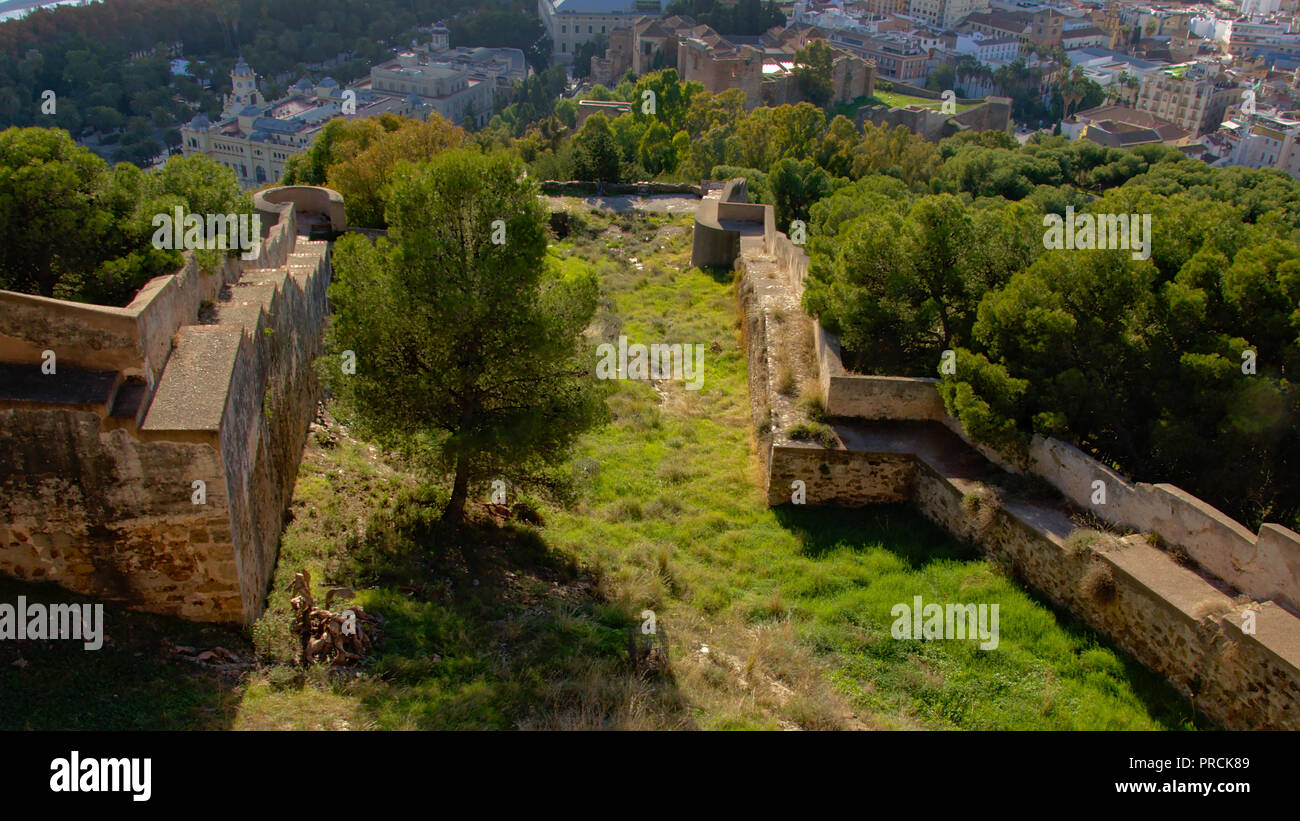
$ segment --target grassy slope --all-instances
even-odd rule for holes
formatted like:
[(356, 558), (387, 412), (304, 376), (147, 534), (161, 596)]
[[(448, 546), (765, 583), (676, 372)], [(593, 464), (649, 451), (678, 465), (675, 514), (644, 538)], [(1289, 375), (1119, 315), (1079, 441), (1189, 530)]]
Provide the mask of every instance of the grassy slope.
[[(872, 104), (881, 104), (896, 108), (900, 108), (909, 105), (916, 105), (929, 108), (938, 109), (943, 101), (888, 91), (876, 90), (872, 98), (862, 97), (850, 102), (838, 104), (833, 108), (833, 114), (842, 114), (852, 119), (860, 107)], [(961, 103), (956, 105), (955, 113), (961, 113), (980, 104), (978, 103)]]
[[(368, 592), (369, 600), (392, 616), (401, 647), (389, 646), (378, 666), (406, 671), (333, 686), (329, 697), (352, 726), (413, 727), (474, 726), (769, 728), (791, 727), (1144, 728), (1184, 726), (1189, 709), (1168, 687), (996, 573), (992, 567), (905, 507), (852, 511), (769, 510), (760, 497), (748, 423), (745, 366), (739, 350), (732, 284), (685, 267), (689, 235), (657, 219), (559, 244), (554, 253), (569, 266), (588, 261), (599, 269), (606, 295), (596, 326), (600, 338), (705, 344), (705, 388), (695, 393), (675, 383), (616, 382), (609, 399), (615, 422), (586, 438), (573, 463), (588, 480), (583, 499), (573, 510), (546, 510), (549, 554), (533, 543), (527, 558), (506, 549), (493, 557), (502, 571), (477, 590), (460, 579), (442, 597)], [(890, 607), (920, 594), (928, 601), (999, 602), (1003, 642), (996, 652), (980, 652), (970, 642), (896, 642), (889, 637)], [(621, 664), (623, 632), (651, 608), (671, 646), (672, 676), (646, 680)], [(304, 691), (256, 682), (240, 711), (239, 726), (294, 726)], [(529, 607), (512, 600), (513, 588), (497, 586), (508, 571), (524, 575), (537, 595)], [(329, 499), (356, 495), (353, 489), (325, 489), (306, 474), (298, 489)], [(545, 555), (561, 567), (564, 579), (546, 588)], [(298, 522), (286, 537), (286, 562), (294, 561)], [(432, 667), (419, 663), (431, 651), (444, 659)], [(599, 230), (607, 219), (587, 216)]]
[[(157, 648), (164, 633), (180, 643), (247, 649), (236, 633), (111, 610), (108, 620), (117, 645), (93, 655), (58, 647), (0, 644), (0, 683), (5, 727), (464, 728), (949, 728), (1144, 728), (1185, 726), (1189, 709), (1169, 687), (1042, 604), (906, 507), (845, 511), (766, 508), (758, 491), (732, 285), (687, 266), (689, 219), (617, 220), (587, 215), (595, 230), (555, 248), (564, 265), (596, 264), (606, 291), (595, 331), (600, 337), (705, 344), (704, 390), (684, 391), (681, 384), (614, 383), (609, 398), (614, 424), (585, 438), (572, 466), (585, 480), (584, 498), (573, 510), (544, 509), (547, 524), (539, 529), (483, 523), (458, 544), (449, 542), (404, 499), (416, 488), (413, 478), (337, 428), (313, 436), (304, 459), (267, 614), (252, 633), (259, 650), (270, 657), (238, 684), (174, 660)], [(288, 583), (302, 567), (319, 583), (364, 582), (359, 601), (386, 618), (386, 636), (371, 666), (361, 671), (294, 670), (286, 631)], [(999, 602), (1002, 646), (986, 653), (965, 642), (895, 641), (889, 637), (890, 607), (920, 594), (926, 601)], [(652, 609), (670, 647), (671, 671), (657, 675), (635, 671), (626, 662), (626, 631), (639, 624), (644, 609)], [(66, 594), (6, 582), (0, 602), (36, 589), (49, 602)], [(17, 651), (30, 665), (11, 666)]]

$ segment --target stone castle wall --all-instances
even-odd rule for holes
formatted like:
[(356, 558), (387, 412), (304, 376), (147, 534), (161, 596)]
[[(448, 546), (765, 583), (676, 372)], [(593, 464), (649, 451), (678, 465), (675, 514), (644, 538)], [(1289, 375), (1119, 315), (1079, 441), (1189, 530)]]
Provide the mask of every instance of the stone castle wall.
[[(1169, 485), (1133, 485), (1062, 441), (1035, 439), (1027, 470), (1057, 488), (1063, 497), (1049, 503), (1008, 498), (979, 504), (987, 490), (982, 480), (1006, 461), (970, 441), (958, 422), (947, 415), (934, 380), (855, 375), (844, 371), (835, 337), (814, 324), (813, 342), (818, 384), (839, 444), (831, 448), (791, 440), (785, 432), (796, 416), (776, 412), (758, 439), (769, 505), (791, 503), (792, 483), (803, 481), (807, 504), (852, 506), (905, 500), (956, 537), (971, 542), (1029, 586), (1092, 625), (1150, 669), (1163, 675), (1213, 721), (1232, 729), (1300, 729), (1300, 618), (1287, 610), (1295, 602), (1295, 533), (1275, 525), (1264, 525), (1257, 536), (1195, 497)], [(783, 406), (774, 388), (776, 360), (771, 351), (778, 337), (771, 313), (792, 300), (774, 298), (771, 268), (776, 267), (796, 301), (807, 269), (806, 253), (774, 230), (767, 216), (760, 258), (752, 248), (742, 258), (738, 291), (743, 312), (752, 406), (755, 411)], [(1067, 512), (1066, 499), (1107, 519), (1182, 546), (1208, 574), (1184, 567), (1140, 534), (1069, 544), (1076, 527)], [(1094, 478), (1107, 482), (1108, 505), (1089, 505)], [(1252, 610), (1254, 633), (1244, 629)], [(1097, 577), (1108, 580), (1098, 593)]]
[[(313, 196), (328, 204), (336, 192), (293, 191), (279, 203), (258, 198), (265, 234), (257, 260), (227, 259), (218, 272), (201, 271), (189, 253), (182, 271), (149, 282), (126, 309), (82, 305), (0, 292), (0, 365), (11, 377), (0, 399), (0, 571), (19, 578), (56, 582), (76, 592), (122, 601), (145, 610), (205, 621), (250, 622), (259, 615), (278, 549), (279, 532), (319, 390), (311, 364), (321, 344), (330, 271), (328, 245), (298, 236), (298, 202)], [(57, 353), (56, 374), (40, 374), (41, 350)], [(304, 215), (311, 221), (333, 223), (339, 212)], [(196, 505), (194, 482), (203, 482), (205, 499)]]

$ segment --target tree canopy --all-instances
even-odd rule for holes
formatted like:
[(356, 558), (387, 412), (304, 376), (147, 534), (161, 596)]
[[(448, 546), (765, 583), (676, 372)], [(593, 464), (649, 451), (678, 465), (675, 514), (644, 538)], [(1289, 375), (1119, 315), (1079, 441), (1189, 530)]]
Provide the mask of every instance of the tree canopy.
[(285, 184), (327, 185), (343, 195), (350, 224), (362, 227), (384, 228), (385, 203), (382, 191), (392, 180), (399, 164), (404, 161), (418, 161), (450, 148), (459, 147), (465, 139), (467, 132), (435, 113), (426, 122), (390, 114), (353, 120), (330, 120), (307, 152), (291, 157), (287, 163), (283, 180)]
[[(329, 290), (334, 313), (328, 341), (327, 373), (342, 406), (361, 425), (386, 442), (421, 457), (431, 475), (450, 470), (454, 478), (445, 520), (460, 521), (470, 487), (495, 478), (555, 490), (562, 486), (549, 471), (582, 432), (603, 419), (604, 405), (585, 353), (582, 334), (594, 315), (599, 289), (591, 274), (563, 274), (546, 259), (546, 212), (517, 158), (453, 149), (419, 165), (403, 165), (388, 191), (386, 209), (389, 237), (374, 244), (355, 234), (343, 238), (334, 247), (335, 276)], [(355, 373), (344, 372), (344, 351), (355, 353)]]
[[(1062, 138), (1035, 139), (1023, 147), (1008, 146), (1003, 135), (964, 135), (943, 142), (928, 184), (869, 174), (811, 206), (810, 268), (804, 304), (844, 343), (846, 364), (862, 372), (939, 377), (946, 405), (974, 437), (1021, 459), (1031, 433), (1064, 438), (1140, 480), (1176, 483), (1251, 525), (1267, 520), (1294, 525), (1300, 517), (1300, 476), (1291, 468), (1300, 458), (1300, 295), (1300, 184), (1278, 171), (1210, 167), (1173, 149), (1146, 145), (1130, 152)], [(1130, 215), (1150, 222), (1149, 246), (1101, 249), (1048, 247), (1045, 220), (1064, 217)], [(955, 373), (939, 372), (945, 350), (956, 351)]]
[[(65, 130), (12, 127), (0, 133), (0, 222), (11, 227), (5, 243), (0, 243), (0, 288), (66, 299), (118, 306), (127, 304), (147, 280), (179, 269), (184, 259), (179, 251), (153, 247), (154, 215), (171, 215), (177, 206), (187, 213), (212, 214), (251, 213), (251, 201), (240, 189), (231, 170), (205, 157), (173, 158), (152, 174), (125, 163), (110, 168), (102, 159), (75, 144)], [(200, 251), (200, 261), (212, 265), (218, 252)]]

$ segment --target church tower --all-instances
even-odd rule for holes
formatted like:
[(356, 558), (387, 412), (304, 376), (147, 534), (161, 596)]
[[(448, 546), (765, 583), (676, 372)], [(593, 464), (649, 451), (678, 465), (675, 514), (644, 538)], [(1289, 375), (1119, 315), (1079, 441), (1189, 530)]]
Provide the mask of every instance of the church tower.
[(431, 35), (430, 48), (430, 52), (439, 52), (449, 50), (449, 30), (443, 23), (439, 22), (433, 26)]
[(223, 116), (234, 116), (250, 105), (262, 106), (265, 101), (263, 96), (257, 88), (257, 76), (241, 56), (230, 73), (232, 81), (232, 92), (224, 97)]

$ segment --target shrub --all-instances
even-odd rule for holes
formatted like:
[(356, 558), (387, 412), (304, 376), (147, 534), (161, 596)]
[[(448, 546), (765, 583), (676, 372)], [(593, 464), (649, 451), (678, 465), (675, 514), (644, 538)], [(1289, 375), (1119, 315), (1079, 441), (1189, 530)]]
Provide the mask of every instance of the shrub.
[(1085, 572), (1080, 584), (1080, 590), (1084, 596), (1097, 602), (1104, 604), (1113, 601), (1116, 593), (1116, 584), (1112, 573), (1108, 567), (1100, 564), (1095, 564)]
[(798, 441), (815, 441), (827, 449), (836, 447), (839, 443), (838, 438), (831, 427), (823, 423), (809, 423), (807, 424), (798, 424), (791, 427), (788, 432), (791, 439)]

